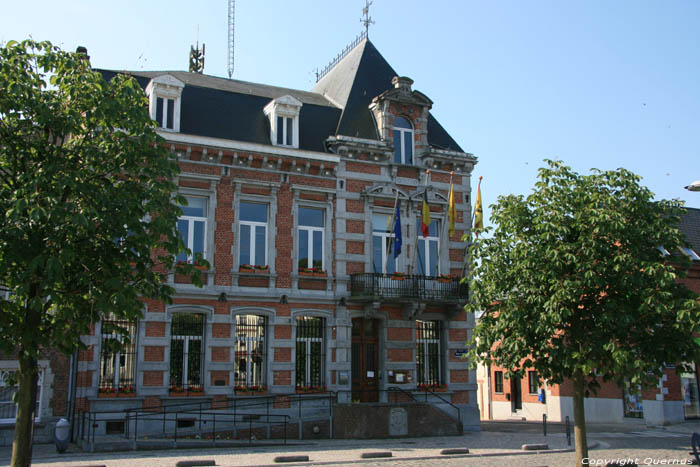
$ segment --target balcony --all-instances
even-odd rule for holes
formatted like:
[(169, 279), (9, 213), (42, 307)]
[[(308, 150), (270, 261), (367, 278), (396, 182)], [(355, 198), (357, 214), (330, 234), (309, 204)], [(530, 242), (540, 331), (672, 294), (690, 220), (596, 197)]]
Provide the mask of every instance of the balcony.
[(453, 302), (466, 300), (468, 296), (468, 287), (467, 283), (461, 283), (459, 279), (444, 279), (436, 277), (417, 275), (405, 275), (399, 276), (390, 274), (372, 273), (351, 274), (350, 289), (351, 296), (349, 300), (364, 301), (383, 301), (388, 300), (401, 302), (418, 300), (428, 302)]

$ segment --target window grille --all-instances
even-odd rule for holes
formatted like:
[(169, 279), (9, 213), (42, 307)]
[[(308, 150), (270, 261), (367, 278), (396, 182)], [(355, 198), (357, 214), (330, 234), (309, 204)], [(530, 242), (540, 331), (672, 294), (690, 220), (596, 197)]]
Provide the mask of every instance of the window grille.
[[(135, 380), (135, 345), (134, 340), (136, 333), (136, 323), (124, 320), (103, 320), (101, 326), (100, 372), (99, 377), (99, 388), (110, 389), (133, 388)], [(120, 330), (126, 331), (127, 335), (122, 334)]]
[(416, 340), (417, 344), (416, 355), (418, 375), (417, 382), (420, 385), (436, 386), (442, 384), (441, 369), (441, 321), (424, 321), (416, 320)]
[(324, 384), (324, 362), (325, 364), (324, 339), (325, 321), (323, 318), (303, 316), (296, 319), (296, 387), (316, 387), (321, 388)]
[(170, 386), (201, 390), (202, 382), (204, 326), (206, 317), (202, 314), (188, 313), (176, 313), (172, 315), (171, 332), (170, 365)]
[(236, 315), (235, 334), (235, 386), (240, 389), (253, 388), (259, 388), (265, 385), (265, 360), (266, 354), (265, 349), (266, 317), (256, 315)]
[[(13, 399), (15, 394), (19, 388), (17, 383), (13, 380), (16, 370), (6, 369), (0, 369), (0, 422), (16, 422), (17, 406)], [(40, 421), (42, 394), (43, 370), (39, 369), (37, 381), (37, 397), (35, 409), (35, 421)]]

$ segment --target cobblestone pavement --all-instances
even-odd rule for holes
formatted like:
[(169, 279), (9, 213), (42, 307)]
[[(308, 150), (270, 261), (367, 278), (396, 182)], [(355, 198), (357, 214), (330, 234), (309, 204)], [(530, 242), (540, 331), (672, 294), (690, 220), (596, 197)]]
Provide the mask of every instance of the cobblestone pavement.
[[(33, 465), (49, 467), (103, 465), (110, 467), (173, 466), (179, 461), (212, 459), (219, 466), (303, 465), (348, 465), (360, 463), (369, 466), (507, 466), (544, 466), (553, 467), (573, 465), (576, 455), (572, 452), (545, 452), (524, 454), (520, 448), (522, 444), (547, 443), (551, 449), (563, 451), (570, 449), (564, 433), (553, 433), (546, 437), (533, 433), (506, 433), (489, 431), (454, 437), (377, 440), (315, 440), (296, 445), (260, 447), (207, 448), (153, 451), (135, 451), (104, 453), (85, 453), (73, 446), (68, 453), (59, 456), (52, 445), (36, 445)], [(690, 459), (690, 429), (681, 433), (657, 428), (639, 432), (589, 432), (589, 444), (598, 446), (590, 451), (591, 465), (604, 465), (606, 460), (636, 459), (639, 465), (675, 465), (682, 465)], [(274, 458), (283, 455), (309, 455), (309, 463), (275, 464)], [(384, 460), (362, 460), (361, 453), (391, 450), (393, 458)], [(440, 456), (441, 449), (466, 447), (471, 451), (468, 456)], [(10, 448), (0, 448), (0, 466), (9, 464)]]

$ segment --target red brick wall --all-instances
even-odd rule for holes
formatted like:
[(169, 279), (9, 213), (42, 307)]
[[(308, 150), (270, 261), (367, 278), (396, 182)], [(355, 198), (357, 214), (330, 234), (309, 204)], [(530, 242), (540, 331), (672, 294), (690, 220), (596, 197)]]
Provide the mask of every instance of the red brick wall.
[(347, 242), (346, 240), (346, 253), (349, 254), (364, 254), (364, 242), (358, 241), (352, 241), (348, 240)]
[(152, 362), (160, 362), (164, 361), (165, 347), (161, 346), (144, 346), (144, 360)]
[(292, 327), (288, 325), (276, 325), (275, 328), (275, 338), (278, 339), (291, 339), (292, 333)]
[(143, 371), (143, 382), (144, 386), (163, 386), (163, 371)]
[(285, 386), (291, 385), (291, 371), (282, 370), (284, 371), (273, 371), (273, 384), (277, 386), (280, 385), (282, 386), (287, 385)]
[(211, 371), (210, 380), (210, 385), (212, 386), (216, 386), (216, 381), (225, 381), (225, 386), (229, 386), (229, 371)]
[(291, 348), (275, 348), (274, 351), (274, 361), (277, 362), (291, 362), (291, 358), (292, 350)]
[(365, 223), (364, 221), (352, 220), (346, 220), (346, 232), (349, 233), (364, 233)]
[(387, 349), (387, 355), (388, 361), (393, 362), (409, 362), (413, 361), (413, 349)]
[(211, 362), (228, 362), (230, 359), (230, 347), (226, 346), (226, 347), (215, 346), (211, 348)]
[(230, 324), (224, 323), (212, 323), (212, 334), (214, 338), (229, 338), (231, 333), (231, 328)]
[(390, 341), (412, 341), (412, 328), (402, 328), (388, 327), (387, 330), (387, 339)]
[(159, 321), (147, 321), (145, 324), (145, 335), (148, 337), (165, 337), (165, 322)]
[(450, 370), (450, 382), (453, 383), (468, 383), (468, 370)]
[(91, 387), (93, 383), (93, 375), (94, 371), (78, 371), (76, 375), (76, 387)]

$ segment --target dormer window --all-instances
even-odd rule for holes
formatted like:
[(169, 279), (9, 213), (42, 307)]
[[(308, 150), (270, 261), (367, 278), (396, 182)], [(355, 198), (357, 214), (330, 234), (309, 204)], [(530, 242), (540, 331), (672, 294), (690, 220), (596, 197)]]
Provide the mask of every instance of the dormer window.
[(414, 147), (413, 128), (409, 122), (409, 121), (402, 117), (395, 117), (393, 124), (394, 156), (394, 162), (401, 164), (413, 164), (413, 151)]
[(156, 114), (155, 118), (160, 128), (170, 129), (174, 129), (174, 115), (175, 99), (156, 97)]
[(184, 83), (169, 75), (162, 75), (152, 79), (146, 88), (146, 92), (149, 98), (149, 111), (152, 119), (156, 121), (161, 129), (177, 132), (180, 132), (180, 118), (181, 96), (184, 87)]
[(295, 98), (289, 95), (286, 95), (273, 100), (263, 109), (270, 122), (270, 140), (273, 145), (299, 148), (299, 118), (300, 110), (303, 104)]

